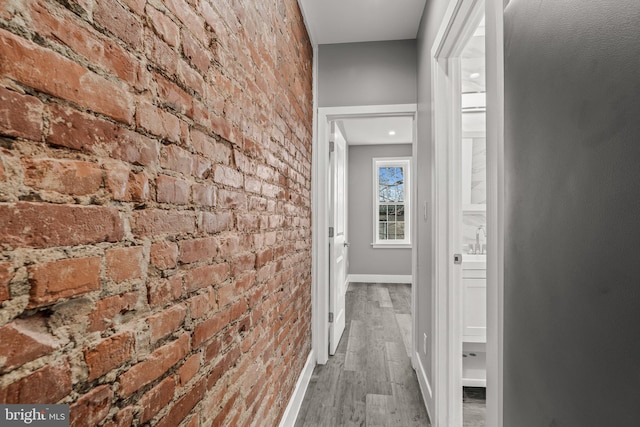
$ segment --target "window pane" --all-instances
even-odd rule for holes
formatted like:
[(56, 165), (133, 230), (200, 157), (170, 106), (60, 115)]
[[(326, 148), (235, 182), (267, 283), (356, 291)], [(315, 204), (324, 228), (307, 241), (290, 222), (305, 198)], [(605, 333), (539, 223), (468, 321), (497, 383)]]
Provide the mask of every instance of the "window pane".
[(404, 221), (405, 209), (404, 205), (397, 205), (396, 208), (397, 221)]
[(387, 223), (385, 222), (380, 222), (379, 225), (379, 239), (382, 240), (387, 240)]
[(386, 221), (387, 219), (387, 206), (385, 205), (380, 205), (379, 208), (379, 220), (382, 221)]
[(388, 239), (396, 239), (396, 224), (395, 222), (393, 223), (389, 223), (388, 227), (389, 227)]
[(404, 171), (402, 167), (380, 167), (378, 170), (378, 197), (380, 203), (404, 201)]
[(405, 223), (403, 222), (400, 222), (396, 223), (396, 238), (399, 239), (404, 239), (405, 237)]
[(395, 218), (396, 212), (396, 206), (394, 205), (389, 205), (387, 206), (388, 212), (388, 220), (390, 221), (394, 221), (397, 219)]

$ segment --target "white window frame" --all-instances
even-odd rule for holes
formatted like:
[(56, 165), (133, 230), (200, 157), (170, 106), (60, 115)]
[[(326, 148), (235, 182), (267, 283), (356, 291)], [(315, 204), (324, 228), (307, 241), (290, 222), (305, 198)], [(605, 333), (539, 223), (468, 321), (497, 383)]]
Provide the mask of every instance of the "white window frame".
[[(383, 158), (372, 158), (373, 174), (373, 239), (372, 248), (411, 248), (411, 161), (411, 157), (385, 157)], [(404, 239), (379, 240), (379, 191), (378, 187), (379, 183), (379, 176), (378, 169), (381, 167), (403, 167), (404, 185), (405, 222)]]

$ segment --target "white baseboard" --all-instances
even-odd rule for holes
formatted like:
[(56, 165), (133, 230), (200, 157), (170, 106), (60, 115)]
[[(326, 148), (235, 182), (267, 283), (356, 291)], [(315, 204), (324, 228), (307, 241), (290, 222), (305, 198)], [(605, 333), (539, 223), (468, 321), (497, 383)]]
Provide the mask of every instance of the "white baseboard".
[(427, 376), (418, 353), (416, 351), (415, 358), (417, 362), (417, 366), (416, 373), (418, 380), (423, 399), (431, 425), (434, 425), (434, 419), (432, 416), (434, 412), (430, 410), (434, 402), (432, 390)]
[(298, 379), (293, 393), (291, 397), (280, 422), (279, 427), (294, 427), (300, 409), (314, 369), (316, 364), (316, 358), (313, 349), (309, 354), (309, 355), (301, 373)]
[(413, 284), (412, 275), (387, 275), (365, 274), (349, 274), (348, 278), (348, 282), (377, 283), (383, 283), (404, 284), (406, 283)]

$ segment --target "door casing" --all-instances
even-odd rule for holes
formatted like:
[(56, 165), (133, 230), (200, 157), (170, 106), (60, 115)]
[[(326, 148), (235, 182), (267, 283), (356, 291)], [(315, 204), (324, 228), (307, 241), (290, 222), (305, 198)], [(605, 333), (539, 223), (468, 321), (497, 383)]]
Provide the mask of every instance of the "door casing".
[[(329, 356), (329, 324), (328, 320), (329, 308), (329, 242), (330, 196), (329, 151), (330, 121), (358, 117), (375, 117), (408, 116), (413, 118), (413, 153), (416, 147), (416, 124), (417, 104), (398, 104), (390, 105), (356, 106), (318, 108), (317, 143), (313, 145), (312, 160), (312, 313), (313, 318), (312, 337), (313, 350), (316, 355), (318, 364), (326, 364)], [(415, 242), (417, 237), (415, 224), (416, 212), (416, 202), (412, 206), (412, 241)], [(415, 316), (412, 316), (412, 349), (416, 348), (416, 333)], [(416, 251), (412, 250), (412, 273), (415, 278), (417, 264)], [(415, 286), (412, 286), (412, 313), (415, 313)], [(412, 181), (416, 179), (415, 167), (412, 167)], [(412, 197), (416, 197), (416, 184), (412, 188)], [(412, 351), (412, 363), (415, 367), (415, 351)]]
[(474, 20), (484, 11), (486, 19), (487, 127), (487, 242), (490, 249), (487, 258), (487, 402), (486, 421), (489, 426), (502, 427), (502, 403), (503, 291), (504, 253), (503, 211), (504, 177), (504, 117), (503, 22), (504, 0), (457, 0), (450, 3), (433, 44), (431, 52), (433, 98), (433, 141), (435, 158), (433, 208), (434, 215), (432, 251), (433, 255), (434, 277), (432, 301), (434, 348), (432, 366), (435, 400), (434, 426), (457, 427), (462, 425), (461, 379), (462, 373), (462, 351), (461, 332), (462, 328), (460, 271), (453, 266), (454, 242), (459, 242), (453, 225), (451, 212), (457, 210), (457, 201), (447, 197), (460, 186), (450, 171), (459, 155), (459, 144), (450, 143), (460, 136), (455, 118), (461, 115), (454, 85), (459, 77), (457, 60), (460, 50), (474, 29)]

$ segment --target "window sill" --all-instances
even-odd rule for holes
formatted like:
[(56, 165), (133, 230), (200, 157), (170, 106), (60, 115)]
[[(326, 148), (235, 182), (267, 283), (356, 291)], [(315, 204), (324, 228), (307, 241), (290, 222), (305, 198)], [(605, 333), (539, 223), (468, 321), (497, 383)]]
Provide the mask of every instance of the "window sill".
[(409, 243), (373, 243), (372, 242), (371, 247), (375, 249), (411, 249), (413, 244)]

